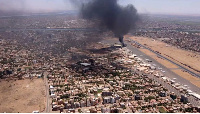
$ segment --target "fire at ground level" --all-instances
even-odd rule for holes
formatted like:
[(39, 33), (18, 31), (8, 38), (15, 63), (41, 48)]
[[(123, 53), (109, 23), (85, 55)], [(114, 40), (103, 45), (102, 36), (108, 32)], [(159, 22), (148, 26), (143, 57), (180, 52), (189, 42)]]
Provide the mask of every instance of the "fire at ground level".
[[(193, 108), (199, 106), (199, 100), (198, 96), (199, 88), (188, 81), (169, 70), (164, 66), (157, 62), (153, 59), (140, 51), (128, 43), (127, 47), (122, 49), (110, 46), (116, 41), (112, 39), (101, 42), (100, 48), (98, 48), (98, 45), (92, 45), (96, 48), (89, 49), (89, 52), (85, 51), (81, 53), (82, 51), (78, 49), (71, 50), (72, 54), (78, 53), (82, 55), (86, 54), (89, 58), (81, 59), (77, 62), (68, 64), (72, 67), (68, 67), (68, 72), (70, 76), (66, 78), (64, 83), (68, 85), (67, 87), (70, 87), (66, 93), (58, 95), (57, 91), (55, 89), (55, 84), (51, 81), (55, 77), (50, 71), (49, 78), (49, 82), (50, 86), (49, 90), (51, 90), (52, 104), (50, 106), (54, 111), (75, 112), (116, 112), (159, 112), (187, 112), (187, 111), (191, 112), (199, 110), (198, 108)], [(161, 84), (163, 88), (158, 88), (150, 87), (154, 90), (160, 92), (156, 93), (152, 92), (148, 93), (146, 90), (146, 83), (152, 80), (153, 86)], [(64, 97), (63, 94), (66, 95), (67, 98), (74, 95), (78, 95), (80, 97), (64, 102), (61, 106), (58, 104), (62, 103), (63, 99), (58, 100), (56, 96)], [(137, 76), (142, 79), (147, 80), (136, 86), (136, 90), (125, 84), (125, 83), (130, 84), (134, 87), (133, 80), (137, 80)], [(154, 108), (147, 108), (148, 102), (144, 99), (149, 99), (155, 99), (156, 104)], [(174, 100), (173, 102), (175, 107), (168, 104), (170, 99)], [(71, 87), (82, 88), (81, 91), (71, 89)], [(125, 72), (134, 73), (134, 76), (129, 75), (125, 75)], [(120, 99), (117, 101), (114, 95), (119, 95)], [(143, 99), (147, 104), (141, 104), (137, 101), (143, 101)], [(150, 98), (153, 94), (157, 98)], [(181, 107), (187, 105), (191, 108)], [(162, 99), (160, 105), (158, 99)], [(73, 86), (70, 84), (72, 83), (76, 84)], [(116, 92), (121, 90), (122, 93)], [(120, 94), (124, 94), (123, 98)], [(134, 105), (139, 103), (139, 106)], [(84, 98), (85, 95), (89, 97)], [(119, 75), (113, 74), (114, 72)], [(130, 89), (133, 93), (129, 92)], [(121, 86), (123, 88), (117, 88)], [(73, 93), (69, 93), (73, 90)], [(108, 98), (113, 100), (108, 100)], [(151, 60), (151, 63), (148, 62)], [(190, 91), (187, 89), (190, 88)], [(134, 52), (134, 56), (132, 55)], [(144, 91), (140, 89), (144, 89)], [(141, 109), (139, 108), (141, 105)], [(136, 63), (132, 62), (135, 61)], [(122, 73), (124, 76), (123, 78)]]

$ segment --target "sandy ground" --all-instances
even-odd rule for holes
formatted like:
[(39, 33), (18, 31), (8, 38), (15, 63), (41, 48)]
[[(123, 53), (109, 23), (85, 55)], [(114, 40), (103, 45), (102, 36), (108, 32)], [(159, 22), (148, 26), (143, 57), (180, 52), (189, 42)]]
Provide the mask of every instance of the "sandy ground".
[(139, 37), (130, 37), (134, 40), (144, 45), (145, 43), (146, 45), (146, 46), (154, 50), (155, 51), (156, 51), (160, 52), (163, 56), (167, 57), (172, 60), (174, 59), (174, 62), (176, 62), (180, 64), (180, 62), (188, 65), (194, 68), (195, 69), (200, 71), (200, 54), (189, 51), (183, 50), (178, 48), (174, 46), (171, 46), (161, 41), (152, 39), (151, 38)]
[(179, 68), (177, 66), (161, 58), (158, 58), (156, 54), (153, 53), (146, 49), (138, 49), (143, 52), (149, 56), (157, 61), (165, 66), (165, 67), (174, 69)]
[(139, 50), (143, 52), (145, 52), (145, 54), (150, 55), (148, 56), (152, 57), (157, 55), (155, 54), (150, 51), (149, 50), (140, 48)]
[(200, 87), (200, 79), (193, 76), (186, 72), (184, 72), (181, 70), (171, 70), (174, 72), (178, 74), (184, 78), (190, 81), (190, 82), (198, 87)]
[(25, 80), (9, 81), (11, 82), (3, 81), (1, 79), (0, 85), (1, 83), (0, 90), (1, 94), (0, 95), (0, 113), (4, 112), (11, 113), (32, 113), (32, 111), (37, 110), (43, 111), (45, 107), (45, 88), (44, 84), (43, 79), (36, 79), (32, 80), (26, 79)]
[[(200, 55), (196, 53), (180, 49), (173, 46), (170, 46), (167, 44), (158, 40), (150, 39), (152, 38), (136, 37), (132, 37), (128, 36), (132, 39), (154, 50), (159, 52), (164, 56), (180, 64), (180, 62), (188, 65), (198, 70), (200, 70)], [(157, 57), (155, 54), (146, 49), (141, 49), (143, 48), (139, 49), (139, 50), (150, 56), (160, 63), (166, 67), (171, 69), (174, 72), (180, 76), (188, 80), (193, 84), (199, 87), (200, 87), (200, 79), (191, 75), (188, 73), (181, 70), (177, 70), (176, 68), (178, 68), (177, 66), (167, 61)], [(170, 58), (171, 57), (173, 58)], [(176, 70), (173, 70), (174, 69)]]

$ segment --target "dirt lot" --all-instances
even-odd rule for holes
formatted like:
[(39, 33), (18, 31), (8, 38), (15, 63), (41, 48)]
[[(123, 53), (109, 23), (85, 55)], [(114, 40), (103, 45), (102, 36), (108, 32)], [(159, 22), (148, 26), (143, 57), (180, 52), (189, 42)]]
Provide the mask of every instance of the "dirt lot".
[(0, 113), (4, 112), (11, 113), (30, 113), (35, 110), (38, 110), (43, 111), (45, 107), (45, 88), (44, 84), (43, 79), (36, 79), (32, 80), (26, 79), (25, 80), (9, 81), (9, 82), (0, 80), (2, 81), (0, 83), (1, 84), (0, 89), (1, 94), (0, 95)]

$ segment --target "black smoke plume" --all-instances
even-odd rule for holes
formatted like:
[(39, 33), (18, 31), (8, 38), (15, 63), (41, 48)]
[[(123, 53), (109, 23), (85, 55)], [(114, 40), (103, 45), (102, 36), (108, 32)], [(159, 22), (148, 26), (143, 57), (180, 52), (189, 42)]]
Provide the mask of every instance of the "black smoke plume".
[(118, 37), (123, 46), (125, 46), (124, 42), (123, 41), (123, 36), (128, 33), (130, 29), (134, 29), (136, 25), (136, 23), (139, 18), (138, 19), (138, 14), (136, 9), (133, 5), (129, 5), (125, 7), (121, 6), (117, 3), (117, 0), (92, 0), (90, 1), (82, 4), (81, 13), (81, 14), (84, 19), (95, 20), (99, 20), (101, 24), (109, 30), (110, 30), (114, 33), (116, 37)]

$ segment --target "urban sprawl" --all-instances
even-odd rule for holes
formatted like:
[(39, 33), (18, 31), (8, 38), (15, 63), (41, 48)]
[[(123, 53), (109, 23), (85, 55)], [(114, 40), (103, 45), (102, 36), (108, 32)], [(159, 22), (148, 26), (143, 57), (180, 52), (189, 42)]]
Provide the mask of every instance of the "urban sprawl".
[[(165, 75), (164, 71), (161, 70), (155, 65), (150, 64), (151, 60), (144, 61), (137, 55), (127, 48), (116, 44), (107, 44), (98, 40), (104, 37), (106, 38), (111, 36), (111, 32), (74, 30), (76, 28), (93, 28), (94, 24), (73, 16), (70, 17), (61, 15), (56, 17), (52, 16), (34, 17), (22, 17), (23, 19), (15, 17), (9, 18), (0, 18), (0, 46), (0, 81), (20, 80), (33, 80), (36, 78), (43, 78), (46, 85), (48, 95), (46, 96), (48, 100), (46, 108), (48, 107), (50, 112), (81, 113), (157, 113), (162, 112), (179, 113), (188, 112), (193, 113), (200, 112), (199, 102), (200, 98), (200, 95), (190, 90), (188, 86), (180, 83), (177, 83), (175, 78), (171, 79)], [(156, 38), (163, 38), (165, 42), (178, 46), (182, 48), (198, 52), (200, 51), (199, 38), (199, 32), (187, 32), (193, 29), (198, 29), (198, 27), (186, 26), (179, 24), (171, 24), (163, 22), (149, 22), (144, 20), (143, 22), (144, 26), (139, 27), (135, 34), (139, 36), (144, 36)], [(74, 28), (71, 30), (64, 30), (68, 28)], [(177, 29), (188, 30), (184, 32)]]

